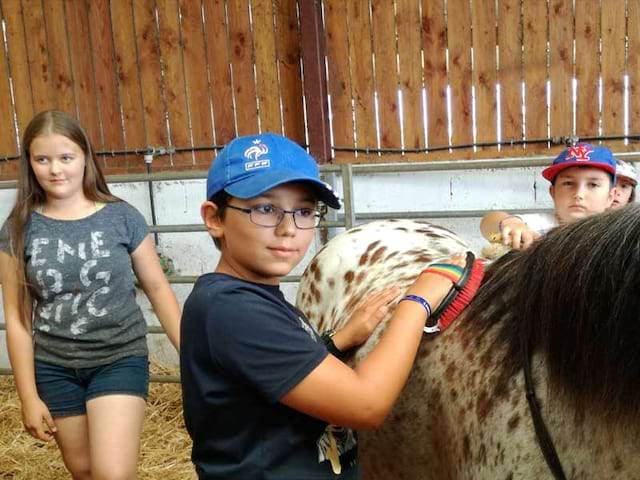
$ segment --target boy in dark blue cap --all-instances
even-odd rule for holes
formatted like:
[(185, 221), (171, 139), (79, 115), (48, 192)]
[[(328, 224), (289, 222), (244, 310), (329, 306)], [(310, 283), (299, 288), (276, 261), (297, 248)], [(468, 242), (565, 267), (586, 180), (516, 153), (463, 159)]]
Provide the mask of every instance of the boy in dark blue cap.
[[(407, 292), (413, 296), (399, 304), (379, 344), (354, 370), (326, 351), (326, 345), (301, 312), (285, 300), (278, 283), (303, 259), (326, 206), (339, 209), (340, 203), (333, 189), (320, 180), (316, 163), (301, 147), (279, 135), (265, 134), (238, 138), (225, 147), (212, 164), (207, 178), (207, 199), (201, 207), (203, 221), (222, 254), (215, 271), (199, 278), (185, 304), (182, 321), (180, 358), (185, 422), (193, 443), (192, 458), (200, 479), (360, 479), (355, 435), (350, 428), (372, 428), (382, 423), (408, 377), (431, 308), (436, 309), (453, 284), (441, 275), (424, 273)], [(371, 295), (365, 304), (333, 338), (337, 353), (364, 342), (387, 312), (387, 304), (399, 296), (396, 288)], [(451, 263), (463, 267), (464, 257), (457, 257)]]
[(503, 244), (515, 249), (527, 248), (537, 238), (556, 226), (570, 223), (606, 211), (613, 203), (616, 181), (616, 161), (609, 149), (602, 146), (595, 146), (585, 143), (579, 143), (562, 151), (555, 159), (552, 165), (543, 170), (542, 175), (551, 183), (549, 191), (554, 203), (554, 215), (541, 214), (511, 215), (505, 212), (491, 212), (483, 218), (480, 226), (483, 236), (492, 242), (497, 236)]

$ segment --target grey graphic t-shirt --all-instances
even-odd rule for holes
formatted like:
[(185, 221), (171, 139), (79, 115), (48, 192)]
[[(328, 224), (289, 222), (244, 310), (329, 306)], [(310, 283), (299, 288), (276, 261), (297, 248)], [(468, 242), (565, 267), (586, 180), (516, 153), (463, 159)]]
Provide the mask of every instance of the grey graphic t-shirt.
[[(137, 210), (125, 202), (108, 203), (89, 217), (77, 220), (57, 220), (33, 212), (26, 230), (25, 245), (26, 275), (32, 287), (35, 304), (33, 324), (36, 359), (64, 367), (81, 368), (106, 364), (126, 356), (147, 354), (146, 335), (146, 323), (137, 302), (130, 255), (146, 237), (148, 230), (145, 220)], [(0, 250), (9, 252), (7, 223), (0, 232)]]

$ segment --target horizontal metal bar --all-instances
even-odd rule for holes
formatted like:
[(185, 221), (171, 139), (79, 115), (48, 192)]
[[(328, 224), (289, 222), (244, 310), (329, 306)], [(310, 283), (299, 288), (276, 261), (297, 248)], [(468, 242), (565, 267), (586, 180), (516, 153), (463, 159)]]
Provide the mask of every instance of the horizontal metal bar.
[(202, 224), (184, 224), (180, 225), (176, 224), (177, 225), (149, 225), (149, 232), (160, 233), (177, 233), (198, 232), (202, 232), (206, 231), (206, 227)]
[(189, 170), (187, 171), (164, 171), (160, 172), (131, 174), (109, 175), (106, 178), (108, 183), (125, 183), (146, 182), (151, 181), (155, 182), (166, 181), (193, 180), (207, 179), (207, 171), (195, 171)]
[[(378, 220), (399, 218), (468, 218), (481, 217), (494, 210), (464, 210), (450, 211), (415, 211), (355, 213), (356, 220)], [(169, 225), (149, 226), (150, 232), (165, 233), (176, 233), (197, 232), (206, 231), (205, 225), (189, 224), (182, 225)], [(338, 213), (337, 220), (333, 221), (323, 221), (319, 227), (338, 228), (345, 227), (345, 222), (344, 215)], [(551, 209), (509, 209), (509, 212), (514, 214), (537, 213), (542, 213), (551, 212)]]
[[(118, 175), (110, 175), (106, 178), (109, 183), (129, 183), (154, 181), (169, 181), (206, 179), (208, 172), (205, 170), (188, 170), (186, 171), (179, 171), (175, 172), (171, 171), (166, 171), (151, 173), (124, 174)], [(320, 172), (339, 171), (339, 167), (335, 167), (331, 165), (319, 165)]]
[[(206, 231), (206, 227), (202, 224), (177, 224), (173, 225), (149, 225), (149, 231), (155, 233), (177, 233), (198, 232), (202, 232)], [(331, 228), (344, 226), (344, 223), (339, 221), (322, 221), (319, 226), (320, 228), (324, 227)]]
[[(482, 217), (487, 213), (496, 210), (461, 210), (457, 211), (426, 211), (416, 212), (412, 211), (396, 212), (356, 213), (356, 220), (363, 220), (367, 221), (395, 219), (436, 219), (459, 218), (475, 218)], [(546, 213), (554, 212), (552, 209), (508, 209), (509, 213), (513, 214)]]
[[(357, 174), (376, 173), (396, 173), (426, 171), (444, 171), (523, 168), (548, 166), (555, 156), (529, 156), (525, 157), (500, 158), (477, 160), (460, 160), (444, 161), (397, 163), (352, 164), (353, 172)], [(133, 183), (206, 179), (207, 171), (186, 171), (174, 172), (164, 171), (166, 172), (114, 175), (107, 176), (108, 183)], [(631, 161), (640, 161), (640, 151), (614, 153), (614, 156)], [(340, 164), (320, 165), (320, 173), (340, 173)], [(16, 181), (0, 181), (0, 189), (15, 189)]]
[[(470, 170), (501, 169), (543, 167), (549, 166), (555, 156), (530, 156), (528, 157), (516, 157), (505, 159), (463, 160), (445, 161), (397, 163), (353, 164), (353, 170), (355, 174), (370, 173), (394, 173), (428, 171), (447, 171)], [(615, 157), (623, 158), (629, 161), (640, 161), (640, 151), (614, 153)]]

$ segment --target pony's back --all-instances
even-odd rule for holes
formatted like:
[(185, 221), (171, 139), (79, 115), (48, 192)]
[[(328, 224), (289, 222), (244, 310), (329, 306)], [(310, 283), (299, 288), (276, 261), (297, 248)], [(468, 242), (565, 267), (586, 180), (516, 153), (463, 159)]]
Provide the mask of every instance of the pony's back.
[[(638, 343), (636, 282), (638, 274), (640, 235), (639, 209), (632, 207), (554, 231), (527, 252), (510, 254), (491, 266), (475, 301), (447, 332), (423, 340), (409, 381), (386, 423), (379, 431), (360, 434), (362, 461), (366, 479), (547, 478), (550, 474), (539, 449), (527, 405), (518, 354), (520, 335), (531, 335), (537, 395), (542, 402), (542, 413), (569, 478), (640, 478), (640, 452), (636, 442), (638, 421), (633, 385), (638, 371), (636, 353), (627, 350)], [(302, 278), (297, 302), (321, 331), (341, 325), (368, 293), (392, 284), (407, 287), (426, 263), (438, 261), (468, 247), (453, 234), (438, 227), (407, 221), (383, 221), (361, 226), (333, 239), (314, 259)], [(623, 373), (619, 366), (601, 366), (595, 377), (608, 386), (592, 391), (585, 390), (597, 380), (576, 382), (595, 368), (583, 362), (620, 359), (622, 353), (632, 356), (623, 364), (636, 370)], [(377, 341), (384, 324), (351, 360), (361, 358)], [(604, 396), (618, 406), (628, 400), (631, 406), (596, 410)], [(613, 336), (601, 341), (606, 329), (615, 329)], [(595, 289), (603, 299), (584, 290)], [(615, 345), (621, 346), (622, 352), (611, 352)], [(574, 365), (581, 362), (581, 368), (571, 373)], [(560, 360), (561, 366), (545, 366)], [(619, 419), (627, 419), (623, 429)], [(603, 311), (612, 314), (603, 319)]]

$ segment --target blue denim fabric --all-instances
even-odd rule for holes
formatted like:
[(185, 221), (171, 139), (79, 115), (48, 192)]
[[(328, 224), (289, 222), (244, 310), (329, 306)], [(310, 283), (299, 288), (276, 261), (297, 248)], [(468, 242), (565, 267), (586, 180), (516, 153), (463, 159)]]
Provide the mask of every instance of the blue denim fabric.
[(58, 417), (86, 414), (86, 402), (96, 397), (113, 394), (124, 394), (138, 396), (146, 401), (148, 393), (149, 377), (148, 356), (129, 356), (117, 360), (109, 364), (90, 368), (66, 368), (39, 361), (35, 361), (35, 374), (38, 393), (49, 409), (52, 416)]

